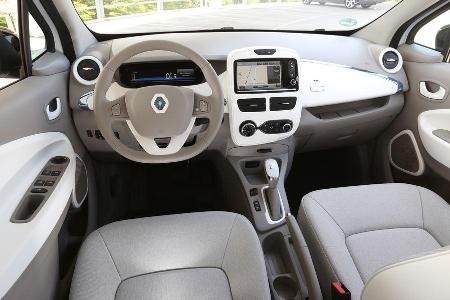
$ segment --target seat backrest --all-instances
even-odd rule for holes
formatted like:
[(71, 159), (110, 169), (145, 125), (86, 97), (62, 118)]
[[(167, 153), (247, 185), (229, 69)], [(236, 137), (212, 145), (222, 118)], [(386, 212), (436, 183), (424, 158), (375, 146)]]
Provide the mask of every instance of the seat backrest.
[(445, 300), (449, 299), (450, 291), (450, 247), (445, 247), (432, 252), (391, 265), (381, 269), (368, 281), (363, 291), (361, 300), (376, 300), (380, 299), (387, 300), (408, 300), (417, 299), (440, 300)]

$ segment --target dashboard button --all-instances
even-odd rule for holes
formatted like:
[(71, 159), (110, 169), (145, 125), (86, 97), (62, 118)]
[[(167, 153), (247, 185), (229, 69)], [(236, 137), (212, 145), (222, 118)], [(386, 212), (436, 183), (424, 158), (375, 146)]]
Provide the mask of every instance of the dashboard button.
[(285, 123), (282, 128), (285, 133), (286, 133), (292, 130), (292, 125), (289, 123)]
[(104, 138), (100, 130), (96, 130), (94, 131), (95, 137), (99, 140), (104, 140)]
[(254, 52), (258, 55), (273, 55), (276, 51), (276, 49), (255, 49)]
[(121, 114), (121, 107), (119, 103), (114, 105), (113, 105), (111, 109), (112, 115), (115, 116), (120, 116)]
[(259, 201), (257, 200), (256, 199), (253, 203), (255, 210), (255, 211), (259, 211), (257, 212), (261, 211), (261, 207)]
[(254, 135), (257, 129), (256, 125), (254, 122), (250, 121), (246, 121), (242, 123), (239, 130), (241, 135), (247, 137)]
[(203, 113), (208, 111), (208, 103), (204, 100), (200, 100), (199, 103), (199, 108), (200, 112), (202, 112)]

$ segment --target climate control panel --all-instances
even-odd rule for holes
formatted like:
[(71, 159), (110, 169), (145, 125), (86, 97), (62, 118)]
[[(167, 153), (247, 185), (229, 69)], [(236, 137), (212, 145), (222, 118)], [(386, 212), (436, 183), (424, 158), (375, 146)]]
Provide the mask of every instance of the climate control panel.
[(292, 121), (288, 120), (269, 120), (271, 121), (267, 121), (260, 126), (259, 129), (260, 130), (266, 134), (276, 134), (289, 133), (292, 129), (293, 128)]
[(258, 127), (253, 121), (248, 120), (241, 123), (239, 130), (240, 134), (245, 137), (250, 137), (254, 135), (258, 130), (265, 134), (278, 134), (289, 133), (293, 128), (293, 122), (290, 120), (270, 120), (265, 122)]

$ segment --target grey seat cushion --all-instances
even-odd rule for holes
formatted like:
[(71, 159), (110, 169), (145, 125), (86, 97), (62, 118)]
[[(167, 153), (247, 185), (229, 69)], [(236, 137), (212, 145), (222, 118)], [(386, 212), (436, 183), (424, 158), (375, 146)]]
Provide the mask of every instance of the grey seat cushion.
[(69, 299), (227, 299), (270, 299), (270, 295), (263, 255), (258, 238), (250, 222), (240, 215), (223, 212), (207, 212), (146, 218), (123, 221), (110, 224), (95, 231), (87, 238), (80, 251), (75, 270)]
[(450, 245), (450, 207), (444, 200), (434, 193), (424, 188), (403, 184), (385, 184), (332, 189), (313, 192), (304, 197), (301, 204), (298, 219), (301, 228), (311, 252), (312, 258), (317, 271), (322, 291), (326, 298), (330, 298), (331, 282), (336, 280), (341, 282), (352, 292), (352, 299), (359, 299), (365, 284), (378, 269), (420, 253), (436, 249), (440, 247)]

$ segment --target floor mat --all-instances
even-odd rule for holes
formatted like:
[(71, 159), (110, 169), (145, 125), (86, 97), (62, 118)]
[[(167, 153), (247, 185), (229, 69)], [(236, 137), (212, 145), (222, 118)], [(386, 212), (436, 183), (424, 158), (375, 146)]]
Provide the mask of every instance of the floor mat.
[(130, 163), (124, 164), (98, 163), (96, 168), (98, 181), (100, 199), (99, 204), (99, 223), (103, 225), (118, 220), (171, 214), (215, 210), (223, 210), (222, 206), (224, 202), (221, 196), (220, 185), (216, 175), (217, 171), (212, 163), (206, 160), (192, 160), (190, 161), (170, 164), (152, 165)]
[(297, 215), (302, 197), (308, 193), (316, 190), (339, 187), (366, 184), (370, 183), (368, 172), (369, 159), (365, 149), (353, 147), (351, 148), (345, 148), (307, 153), (297, 154), (294, 157), (294, 162), (286, 183), (286, 190), (291, 210), (294, 215)]

